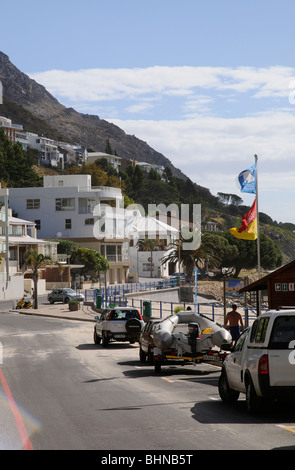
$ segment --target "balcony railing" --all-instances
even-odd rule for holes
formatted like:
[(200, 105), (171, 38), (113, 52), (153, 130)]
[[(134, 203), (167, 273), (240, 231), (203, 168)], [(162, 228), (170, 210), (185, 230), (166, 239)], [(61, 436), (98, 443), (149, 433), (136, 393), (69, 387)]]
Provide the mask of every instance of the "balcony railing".
[(113, 262), (128, 262), (128, 255), (116, 254), (118, 255), (112, 254), (114, 255), (106, 255), (106, 257), (107, 261), (112, 263)]

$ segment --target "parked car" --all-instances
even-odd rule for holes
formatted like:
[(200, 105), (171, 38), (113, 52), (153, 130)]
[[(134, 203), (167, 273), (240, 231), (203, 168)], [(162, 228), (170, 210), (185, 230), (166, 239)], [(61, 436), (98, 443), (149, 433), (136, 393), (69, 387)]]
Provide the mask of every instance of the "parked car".
[(186, 275), (187, 274), (183, 273), (176, 272), (174, 273), (169, 277), (172, 278), (176, 278), (185, 279)]
[(153, 336), (154, 327), (160, 322), (155, 320), (149, 320), (145, 325), (140, 335), (139, 342), (139, 353), (140, 361), (142, 362), (146, 362), (146, 358), (150, 364), (153, 364), (153, 351), (154, 347)]
[(54, 302), (59, 302), (68, 303), (70, 300), (77, 299), (80, 301), (84, 301), (84, 295), (80, 293), (78, 293), (74, 290), (70, 288), (65, 288), (61, 289), (56, 289), (52, 290), (52, 292), (48, 294), (48, 301), (52, 304), (54, 304)]
[[(283, 398), (295, 398), (295, 310), (282, 309), (270, 311), (262, 314), (254, 321), (253, 325), (241, 334), (234, 347), (226, 357), (224, 362), (219, 380), (219, 393), (222, 400), (227, 403), (235, 402), (241, 393), (245, 394), (248, 411), (255, 411), (265, 400), (279, 400)], [(228, 345), (221, 345), (224, 350), (230, 349)]]
[(144, 326), (144, 322), (140, 313), (136, 308), (130, 307), (108, 307), (110, 308), (103, 309), (100, 317), (97, 317), (97, 321), (94, 327), (94, 340), (95, 344), (100, 344), (101, 340), (103, 346), (106, 347), (110, 341), (128, 341), (132, 344), (139, 341), (140, 334)]

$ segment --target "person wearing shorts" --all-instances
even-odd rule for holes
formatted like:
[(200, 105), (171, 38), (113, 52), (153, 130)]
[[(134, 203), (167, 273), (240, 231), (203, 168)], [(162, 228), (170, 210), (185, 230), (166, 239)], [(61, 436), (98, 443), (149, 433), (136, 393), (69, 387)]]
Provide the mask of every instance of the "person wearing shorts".
[(231, 311), (227, 313), (225, 320), (224, 327), (225, 328), (229, 325), (229, 330), (232, 337), (232, 341), (234, 344), (239, 337), (241, 332), (242, 331), (244, 330), (244, 326), (243, 321), (241, 314), (237, 311), (237, 305), (233, 303)]

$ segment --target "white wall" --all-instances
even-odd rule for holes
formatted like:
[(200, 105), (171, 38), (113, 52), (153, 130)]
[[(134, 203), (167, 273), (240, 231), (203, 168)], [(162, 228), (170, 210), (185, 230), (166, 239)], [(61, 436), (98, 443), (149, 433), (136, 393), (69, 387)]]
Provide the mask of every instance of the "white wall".
[(43, 177), (44, 188), (51, 187), (60, 187), (62, 181), (62, 186), (67, 187), (79, 187), (85, 190), (91, 190), (91, 175), (48, 175)]
[[(151, 278), (150, 263), (151, 253), (147, 251), (139, 251), (134, 247), (130, 247), (130, 258), (132, 266), (130, 269), (130, 274), (137, 272), (139, 277)], [(153, 278), (164, 277), (168, 277), (168, 269), (166, 265), (162, 265), (161, 261), (166, 252), (160, 251), (153, 251), (153, 269), (152, 276)]]
[(21, 274), (20, 276), (13, 276), (12, 275), (11, 280), (8, 284), (8, 288), (6, 290), (7, 284), (6, 286), (6, 281), (0, 281), (0, 300), (19, 300), (23, 297), (24, 293), (24, 278)]

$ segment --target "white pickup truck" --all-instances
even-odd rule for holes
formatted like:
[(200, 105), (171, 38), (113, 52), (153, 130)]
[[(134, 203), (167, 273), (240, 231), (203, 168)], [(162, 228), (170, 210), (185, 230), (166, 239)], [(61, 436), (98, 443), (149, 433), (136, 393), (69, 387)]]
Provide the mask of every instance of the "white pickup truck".
[(219, 380), (219, 393), (222, 400), (227, 403), (235, 402), (239, 397), (240, 392), (246, 394), (246, 402), (248, 411), (253, 411), (257, 409), (263, 400), (287, 398), (295, 398), (295, 309), (285, 309), (279, 310), (271, 310), (259, 316), (254, 322), (252, 326), (243, 332), (232, 349), (227, 345), (222, 345), (222, 349), (230, 351), (224, 362)]

